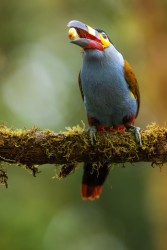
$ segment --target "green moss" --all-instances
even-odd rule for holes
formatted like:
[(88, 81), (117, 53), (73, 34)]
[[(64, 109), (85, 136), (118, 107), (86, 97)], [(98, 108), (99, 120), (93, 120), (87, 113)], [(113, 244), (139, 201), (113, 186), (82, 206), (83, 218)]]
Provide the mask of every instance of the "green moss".
[(141, 132), (143, 145), (141, 149), (137, 143), (136, 143), (133, 135), (131, 132), (117, 131), (103, 132), (102, 135), (99, 131), (97, 134), (97, 140), (93, 146), (91, 145), (89, 135), (85, 131), (85, 125), (81, 126), (78, 125), (71, 128), (67, 126), (66, 131), (58, 134), (48, 129), (42, 131), (35, 127), (28, 129), (18, 129), (8, 128), (4, 126), (0, 126), (0, 147), (6, 147), (6, 145), (13, 150), (14, 159), (6, 159), (0, 156), (3, 161), (14, 163), (23, 163), (30, 172), (35, 176), (38, 172), (38, 166), (28, 163), (28, 156), (26, 154), (26, 149), (30, 147), (33, 152), (33, 148), (39, 147), (39, 150), (42, 150), (44, 159), (49, 159), (54, 162), (55, 154), (58, 154), (66, 164), (61, 165), (60, 172), (58, 175), (59, 178), (64, 178), (76, 169), (76, 164), (75, 151), (80, 159), (92, 162), (93, 168), (98, 172), (99, 167), (103, 166), (104, 163), (112, 164), (113, 162), (118, 163), (122, 162), (123, 165), (126, 162), (138, 162), (141, 158), (141, 153), (144, 160), (146, 161), (150, 161), (154, 164), (161, 165), (167, 160), (159, 153), (159, 149), (166, 143), (167, 133), (167, 129), (164, 127), (160, 127), (153, 123), (147, 127), (147, 130)]
[(60, 170), (58, 174), (56, 174), (53, 178), (61, 179), (66, 177), (70, 174), (74, 172), (77, 166), (78, 165), (74, 163), (70, 163), (68, 164), (64, 164), (60, 166)]

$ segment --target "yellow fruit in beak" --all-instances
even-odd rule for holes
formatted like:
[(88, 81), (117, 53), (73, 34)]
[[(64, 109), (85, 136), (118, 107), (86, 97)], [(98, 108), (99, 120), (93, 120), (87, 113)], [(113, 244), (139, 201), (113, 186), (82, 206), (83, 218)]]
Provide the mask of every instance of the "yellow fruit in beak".
[(79, 37), (75, 28), (70, 28), (68, 34), (68, 36), (70, 40), (74, 40), (78, 38), (79, 38)]

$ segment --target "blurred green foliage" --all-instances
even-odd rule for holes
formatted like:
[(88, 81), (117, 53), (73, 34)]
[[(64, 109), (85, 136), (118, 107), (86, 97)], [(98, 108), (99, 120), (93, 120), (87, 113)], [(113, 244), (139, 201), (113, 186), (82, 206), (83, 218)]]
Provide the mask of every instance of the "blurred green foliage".
[[(57, 131), (62, 130), (67, 126), (77, 125), (82, 120), (87, 121), (77, 82), (77, 75), (81, 66), (81, 57), (79, 49), (70, 44), (67, 35), (67, 22), (73, 19), (80, 20), (92, 26), (103, 28), (108, 33), (116, 47), (128, 60), (134, 68), (139, 82), (142, 100), (140, 115), (137, 122), (143, 128), (149, 123), (154, 121), (164, 124), (165, 118), (167, 101), (166, 66), (167, 50), (166, 45), (167, 35), (166, 22), (167, 6), (166, 1), (145, 1), (135, 0), (131, 1), (121, 0), (87, 1), (33, 0), (25, 1), (15, 0), (11, 1), (1, 0), (0, 7), (0, 120), (10, 126), (21, 128), (35, 125), (41, 128), (49, 128)], [(35, 179), (20, 167), (16, 168), (8, 167), (9, 181), (9, 189), (0, 188), (1, 205), (0, 220), (0, 249), (6, 250), (10, 249), (25, 250), (33, 249), (37, 250), (68, 249), (78, 250), (111, 249), (118, 250), (165, 249), (166, 243), (166, 236), (161, 241), (161, 235), (165, 235), (165, 228), (167, 221), (165, 213), (160, 225), (158, 214), (163, 212), (163, 204), (157, 208), (155, 198), (160, 190), (164, 190), (166, 183), (154, 185), (152, 179), (156, 182), (155, 171), (151, 168), (146, 169), (146, 164), (137, 164), (133, 166), (127, 165), (125, 169), (115, 166), (105, 186), (101, 199), (95, 202), (82, 202), (79, 192), (79, 188), (82, 176), (82, 168), (66, 179), (59, 181), (50, 179), (54, 174), (54, 166), (41, 166), (42, 173)], [(164, 185), (164, 189), (158, 189), (160, 185)], [(166, 176), (166, 172), (162, 174)]]

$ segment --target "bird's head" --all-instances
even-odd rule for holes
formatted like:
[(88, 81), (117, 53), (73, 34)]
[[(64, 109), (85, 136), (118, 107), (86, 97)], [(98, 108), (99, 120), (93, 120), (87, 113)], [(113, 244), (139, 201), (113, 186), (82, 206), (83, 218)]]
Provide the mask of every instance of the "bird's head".
[(81, 47), (85, 50), (88, 49), (93, 49), (102, 51), (104, 50), (110, 46), (111, 42), (107, 35), (103, 30), (91, 28), (91, 27), (79, 21), (73, 20), (68, 23), (69, 30), (68, 35), (72, 43), (73, 43), (80, 46)]

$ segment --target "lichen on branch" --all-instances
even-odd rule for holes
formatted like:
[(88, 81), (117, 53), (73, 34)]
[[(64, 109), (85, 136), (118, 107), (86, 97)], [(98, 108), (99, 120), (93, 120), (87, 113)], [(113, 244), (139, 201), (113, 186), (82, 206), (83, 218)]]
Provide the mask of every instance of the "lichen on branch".
[[(0, 127), (0, 156), (1, 166), (3, 161), (5, 162), (19, 164), (23, 164), (33, 173), (34, 177), (38, 171), (36, 165), (49, 164), (61, 164), (62, 168), (59, 177), (64, 177), (70, 173), (75, 167), (78, 162), (90, 162), (95, 163), (99, 162), (118, 163), (124, 163), (128, 162), (132, 163), (137, 162), (151, 162), (151, 164), (162, 164), (167, 162), (167, 129), (164, 127), (160, 127), (155, 124), (150, 124), (146, 130), (141, 131), (143, 147), (141, 148), (137, 145), (131, 132), (119, 131), (103, 131), (97, 133), (97, 140), (94, 146), (91, 145), (89, 136), (84, 127), (76, 126), (77, 127), (67, 128), (66, 132), (56, 133), (48, 129), (42, 130), (34, 127), (30, 129), (14, 129), (3, 126)], [(0, 176), (0, 182), (5, 179), (7, 181), (3, 175), (3, 170)]]

